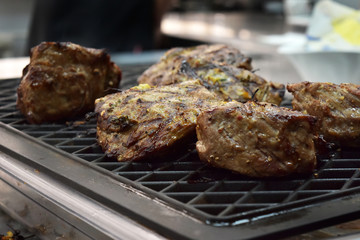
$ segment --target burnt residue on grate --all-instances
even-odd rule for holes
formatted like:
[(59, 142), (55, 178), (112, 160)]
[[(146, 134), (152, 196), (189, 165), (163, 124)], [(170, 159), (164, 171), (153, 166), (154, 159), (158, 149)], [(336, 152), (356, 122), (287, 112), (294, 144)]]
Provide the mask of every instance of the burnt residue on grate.
[[(250, 178), (226, 170), (213, 168), (200, 161), (195, 151), (190, 151), (184, 155), (160, 161), (118, 162), (105, 156), (96, 141), (96, 120), (75, 119), (73, 122), (35, 125), (28, 124), (16, 108), (16, 90), (19, 80), (11, 79), (0, 81), (0, 121), (46, 143), (89, 162), (110, 172), (128, 179), (141, 185), (165, 199), (171, 198), (180, 208), (182, 207), (210, 223), (217, 224), (235, 222), (241, 219), (255, 217), (275, 211), (287, 210), (293, 207), (300, 208), (325, 199), (334, 199), (345, 194), (359, 192), (360, 186), (360, 150), (344, 149), (337, 151), (330, 156), (326, 155), (320, 157), (316, 173), (308, 175), (296, 175), (286, 178), (265, 180)], [(146, 66), (134, 67), (123, 68), (124, 73), (122, 87), (127, 88), (135, 85), (137, 76), (143, 72)]]

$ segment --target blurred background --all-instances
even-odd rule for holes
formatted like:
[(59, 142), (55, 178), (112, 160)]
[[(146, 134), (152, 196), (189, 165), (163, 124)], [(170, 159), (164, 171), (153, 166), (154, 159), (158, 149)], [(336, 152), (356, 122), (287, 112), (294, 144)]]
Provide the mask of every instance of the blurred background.
[[(303, 37), (315, 4), (322, 0), (151, 0), (134, 0), (130, 1), (104, 0), (0, 0), (0, 58), (8, 58), (28, 56), (31, 48), (43, 41), (70, 41), (87, 47), (104, 48), (111, 54), (114, 61), (121, 66), (125, 64), (149, 64), (158, 60), (164, 51), (172, 47), (183, 46), (190, 46), (203, 43), (223, 43), (237, 47), (243, 52), (253, 58), (253, 66), (260, 70), (259, 74), (268, 80), (286, 83), (300, 81), (300, 76), (286, 57), (276, 51), (281, 44), (297, 40), (300, 34)], [(338, 0), (336, 1), (356, 9), (360, 8), (360, 0)], [(8, 65), (3, 64), (0, 69), (10, 69), (12, 62)]]
[[(193, 45), (199, 42), (224, 42), (234, 45), (242, 45), (243, 49), (250, 52), (270, 50), (263, 46), (256, 46), (250, 42), (259, 43), (262, 36), (290, 32), (303, 32), (307, 24), (312, 8), (317, 1), (311, 0), (179, 0), (129, 1), (106, 0), (102, 1), (87, 1), (79, 0), (75, 1), (13, 0), (0, 0), (0, 58), (26, 56), (30, 47), (35, 45), (42, 41), (72, 41), (89, 47), (106, 48), (113, 52), (138, 52), (156, 49), (165, 49), (175, 46)], [(341, 3), (358, 9), (360, 4), (358, 0), (342, 0)]]

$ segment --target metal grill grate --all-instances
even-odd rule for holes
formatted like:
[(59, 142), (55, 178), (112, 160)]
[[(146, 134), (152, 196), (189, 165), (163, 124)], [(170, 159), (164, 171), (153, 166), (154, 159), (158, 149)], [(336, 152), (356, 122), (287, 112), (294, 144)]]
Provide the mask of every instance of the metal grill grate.
[[(149, 192), (166, 201), (170, 199), (172, 203), (211, 224), (225, 225), (250, 218), (255, 218), (263, 215), (294, 208), (302, 208), (313, 203), (345, 196), (360, 191), (360, 150), (344, 149), (331, 156), (320, 156), (317, 172), (311, 175), (299, 175), (286, 178), (261, 180), (247, 177), (225, 170), (212, 168), (199, 161), (196, 152), (192, 151), (183, 156), (163, 161), (117, 162), (105, 156), (96, 141), (96, 120), (85, 121), (79, 119), (63, 124), (52, 124), (32, 125), (27, 123), (16, 108), (16, 90), (19, 80), (11, 79), (0, 81), (0, 121), (46, 143), (89, 162), (114, 174), (119, 175), (145, 187)], [(136, 78), (147, 66), (133, 67), (124, 67), (122, 87), (127, 88), (137, 83)]]

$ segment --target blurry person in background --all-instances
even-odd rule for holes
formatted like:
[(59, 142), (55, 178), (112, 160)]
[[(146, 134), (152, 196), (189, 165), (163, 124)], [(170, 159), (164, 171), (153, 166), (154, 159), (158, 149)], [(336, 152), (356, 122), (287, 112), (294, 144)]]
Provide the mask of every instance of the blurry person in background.
[(161, 47), (162, 36), (160, 32), (160, 25), (163, 14), (169, 9), (171, 1), (167, 0), (132, 0), (128, 1), (114, 0), (37, 0), (35, 4), (34, 10), (31, 21), (28, 40), (26, 50), (28, 55), (31, 48), (43, 41), (68, 41), (88, 47), (97, 48), (105, 48), (109, 52), (140, 52), (144, 50), (156, 49)]

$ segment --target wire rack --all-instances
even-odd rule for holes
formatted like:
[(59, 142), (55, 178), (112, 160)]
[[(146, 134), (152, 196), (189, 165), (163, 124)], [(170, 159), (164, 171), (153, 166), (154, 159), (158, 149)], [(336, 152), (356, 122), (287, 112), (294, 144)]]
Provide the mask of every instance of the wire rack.
[[(226, 225), (239, 223), (243, 220), (294, 209), (305, 208), (311, 204), (338, 198), (360, 192), (360, 151), (355, 149), (342, 149), (330, 155), (318, 156), (318, 166), (315, 173), (307, 175), (296, 175), (284, 178), (262, 179), (251, 178), (226, 170), (213, 168), (200, 161), (194, 150), (179, 156), (160, 161), (155, 159), (147, 161), (133, 162), (118, 162), (106, 156), (101, 149), (96, 140), (96, 120), (76, 119), (70, 122), (38, 125), (28, 124), (16, 107), (16, 89), (19, 83), (19, 79), (0, 80), (0, 121), (37, 139), (82, 159), (113, 174), (123, 177), (147, 189), (149, 193), (157, 196), (177, 207), (183, 209), (207, 223), (215, 225)], [(123, 68), (123, 75), (122, 88), (127, 88), (136, 84), (136, 77), (142, 73), (147, 66), (128, 66)]]

